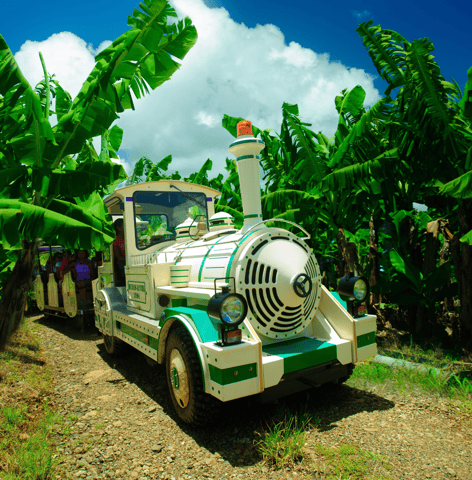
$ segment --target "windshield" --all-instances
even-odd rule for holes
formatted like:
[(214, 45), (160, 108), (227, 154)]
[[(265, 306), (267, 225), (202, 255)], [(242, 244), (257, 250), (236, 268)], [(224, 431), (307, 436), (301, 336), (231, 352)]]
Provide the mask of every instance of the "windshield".
[(148, 192), (135, 192), (133, 198), (134, 203), (135, 221), (136, 245), (138, 249), (145, 249), (158, 243), (171, 240), (175, 240), (175, 227), (182, 223), (188, 218), (195, 219), (195, 225), (199, 222), (204, 222), (208, 226), (208, 218), (206, 204), (206, 195), (202, 193), (184, 192), (186, 196), (177, 192)]

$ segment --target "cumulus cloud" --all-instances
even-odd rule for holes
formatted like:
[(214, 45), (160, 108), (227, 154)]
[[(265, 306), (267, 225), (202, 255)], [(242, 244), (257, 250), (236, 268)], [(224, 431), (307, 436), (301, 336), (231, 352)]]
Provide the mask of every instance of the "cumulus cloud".
[[(345, 88), (350, 89), (359, 84), (366, 90), (366, 105), (371, 105), (381, 98), (374, 86), (372, 77), (364, 71), (331, 62), (328, 54), (319, 54), (294, 42), (286, 43), (282, 31), (275, 25), (259, 25), (249, 28), (232, 20), (227, 10), (214, 0), (172, 0), (172, 5), (176, 10), (180, 19), (186, 16), (191, 18), (198, 31), (198, 41), (185, 58), (180, 69), (173, 77), (148, 96), (135, 102), (136, 110), (124, 112), (116, 123), (124, 130), (121, 154), (127, 173), (131, 174), (135, 162), (144, 154), (154, 162), (172, 153), (173, 159), (170, 169), (179, 171), (184, 177), (198, 170), (207, 158), (213, 159), (213, 175), (224, 173), (225, 157), (231, 157), (227, 149), (233, 138), (221, 125), (223, 114), (246, 118), (259, 127), (279, 130), (282, 118), (281, 107), (283, 102), (298, 104), (302, 120), (313, 124), (312, 129), (332, 136), (337, 126), (337, 113), (334, 107), (334, 98)], [(69, 32), (61, 32), (42, 42), (26, 42), (16, 56), (21, 68), (31, 83), (39, 82), (42, 74), (37, 52), (42, 50), (49, 72), (55, 73), (62, 86), (73, 95), (79, 91), (82, 83), (94, 66), (93, 55), (111, 42), (105, 42), (95, 52), (81, 39)]]

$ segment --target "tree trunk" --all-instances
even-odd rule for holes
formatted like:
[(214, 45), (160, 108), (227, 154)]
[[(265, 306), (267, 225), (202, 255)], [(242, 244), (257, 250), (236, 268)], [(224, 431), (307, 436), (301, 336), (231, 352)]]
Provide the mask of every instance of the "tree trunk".
[[(378, 240), (378, 221), (375, 221), (373, 215), (372, 215), (369, 221), (370, 238), (369, 255), (369, 263), (372, 262), (372, 269), (370, 275), (369, 280), (371, 287), (378, 284), (380, 281), (380, 267), (379, 263)], [(371, 298), (371, 304), (380, 304), (380, 293), (372, 293)]]
[(461, 330), (461, 342), (465, 345), (472, 341), (472, 246), (465, 243), (460, 242), (460, 238), (472, 229), (472, 205), (469, 201), (468, 208), (464, 207), (464, 205), (460, 205), (458, 210), (459, 232), (455, 234), (451, 241), (451, 248), (455, 270), (455, 274), (459, 287), (459, 292), (461, 308), (459, 318)]
[(24, 317), (25, 308), (28, 292), (32, 286), (32, 275), (39, 244), (41, 240), (38, 238), (32, 241), (23, 240), (21, 253), (11, 275), (5, 284), (2, 293), (2, 297), (0, 301), (0, 351), (4, 349), (7, 342), (11, 335), (19, 326)]
[(443, 222), (443, 219), (439, 219), (428, 223), (426, 230), (426, 241), (424, 258), (423, 263), (423, 274), (424, 278), (425, 278), (436, 269), (437, 256), (439, 250), (440, 244), (438, 236), (441, 226), (441, 222)]
[(323, 272), (322, 278), (322, 282), (321, 282), (323, 286), (329, 290), (329, 282), (326, 271), (325, 269)]
[(357, 275), (359, 267), (357, 257), (357, 249), (355, 244), (346, 240), (343, 227), (339, 229), (337, 236), (338, 253), (339, 263), (338, 274), (338, 278), (345, 276)]

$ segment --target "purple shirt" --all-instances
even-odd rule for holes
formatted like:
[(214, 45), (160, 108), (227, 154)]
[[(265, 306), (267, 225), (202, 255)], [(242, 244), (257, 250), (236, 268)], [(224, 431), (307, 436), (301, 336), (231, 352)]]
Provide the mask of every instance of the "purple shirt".
[(80, 264), (82, 263), (77, 263), (75, 269), (77, 273), (77, 281), (80, 281), (86, 279), (90, 279), (90, 269), (86, 263)]

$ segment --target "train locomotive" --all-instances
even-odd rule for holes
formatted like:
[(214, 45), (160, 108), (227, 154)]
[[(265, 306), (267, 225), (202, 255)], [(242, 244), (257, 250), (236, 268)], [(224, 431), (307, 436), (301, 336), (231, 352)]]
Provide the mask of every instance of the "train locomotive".
[(150, 182), (120, 188), (104, 200), (112, 219), (123, 218), (126, 250), (126, 264), (123, 278), (119, 274), (112, 247), (103, 257), (103, 265), (98, 268), (98, 278), (92, 282), (96, 327), (103, 333), (105, 348), (110, 355), (119, 355), (130, 346), (142, 352), (150, 363), (164, 364), (169, 391), (177, 415), (184, 423), (200, 425), (209, 421), (219, 403), (253, 395), (264, 401), (330, 382), (335, 383), (345, 381), (351, 373), (356, 362), (376, 354), (376, 316), (367, 314), (359, 309), (368, 293), (368, 282), (362, 277), (346, 278), (343, 282), (343, 297), (322, 286), (318, 263), (308, 243), (310, 236), (301, 226), (291, 223), (302, 237), (283, 228), (267, 227), (267, 223), (275, 219), (262, 219), (259, 173), (259, 155), (265, 144), (253, 136), (251, 122), (238, 123), (238, 136), (228, 149), (236, 157), (245, 222), (240, 230), (234, 227), (234, 217), (227, 213), (214, 211), (214, 200), (221, 193), (209, 187), (173, 180)]

